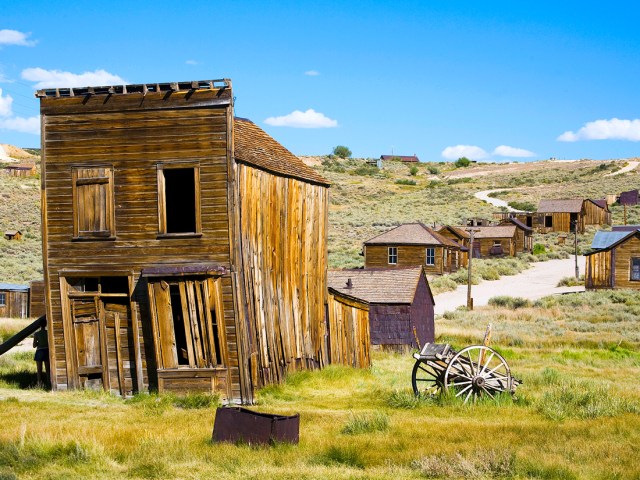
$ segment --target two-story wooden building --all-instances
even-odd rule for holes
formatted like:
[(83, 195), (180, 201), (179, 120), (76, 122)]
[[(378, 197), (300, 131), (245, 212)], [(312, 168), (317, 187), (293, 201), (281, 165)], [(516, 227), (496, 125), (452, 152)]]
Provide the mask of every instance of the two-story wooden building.
[(126, 395), (146, 389), (217, 392), (227, 401), (251, 403), (255, 388), (281, 380), (288, 371), (319, 367), (332, 361), (326, 345), (331, 336), (324, 318), (327, 299), (327, 212), (329, 183), (249, 120), (234, 118), (231, 82), (226, 80), (46, 89), (37, 92), (41, 107), (42, 139), (42, 227), (52, 388), (102, 388)]
[(407, 223), (399, 226), (364, 242), (365, 268), (401, 268), (420, 265), (424, 267), (427, 273), (433, 275), (440, 275), (457, 271), (461, 263), (460, 252), (461, 248), (459, 244), (441, 235), (432, 229), (420, 223)]

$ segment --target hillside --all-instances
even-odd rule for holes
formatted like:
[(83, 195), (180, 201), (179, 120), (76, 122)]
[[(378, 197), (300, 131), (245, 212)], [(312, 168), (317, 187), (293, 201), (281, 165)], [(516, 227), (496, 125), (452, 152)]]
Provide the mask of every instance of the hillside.
[[(431, 225), (449, 223), (456, 224), (468, 217), (489, 217), (497, 208), (475, 198), (474, 193), (481, 190), (498, 189), (497, 197), (507, 201), (538, 203), (541, 198), (574, 197), (602, 198), (606, 195), (640, 187), (640, 168), (618, 175), (611, 175), (637, 159), (602, 161), (585, 160), (573, 162), (557, 162), (551, 161), (503, 164), (473, 164), (466, 168), (456, 168), (451, 162), (416, 164), (417, 171), (412, 176), (410, 166), (396, 162), (385, 162), (382, 169), (368, 166), (363, 159), (343, 160), (325, 157), (301, 157), (306, 162), (331, 181), (329, 222), (329, 263), (331, 268), (359, 267), (364, 263), (361, 255), (362, 242), (400, 223), (418, 221)], [(17, 178), (6, 176), (0, 170), (0, 231), (20, 229), (25, 238), (18, 242), (0, 239), (0, 281), (22, 283), (42, 276), (40, 229), (40, 205), (39, 177)], [(627, 211), (629, 223), (640, 222), (640, 207), (633, 207)], [(622, 207), (613, 206), (614, 223), (622, 223)]]

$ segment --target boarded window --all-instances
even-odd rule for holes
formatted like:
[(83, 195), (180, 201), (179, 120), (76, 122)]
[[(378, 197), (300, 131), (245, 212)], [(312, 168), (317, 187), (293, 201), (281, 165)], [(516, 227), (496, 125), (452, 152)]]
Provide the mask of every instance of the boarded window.
[(158, 189), (159, 211), (159, 234), (164, 235), (189, 234), (197, 234), (201, 232), (200, 219), (199, 167), (195, 166), (186, 166), (182, 164), (164, 164), (158, 166)]
[(388, 263), (391, 264), (397, 264), (398, 258), (397, 247), (388, 247)]
[(435, 248), (431, 247), (427, 248), (426, 249), (426, 265), (430, 265), (431, 266), (435, 265)]
[(113, 238), (115, 234), (114, 201), (113, 190), (113, 169), (109, 167), (103, 167), (89, 168), (80, 167), (72, 169), (74, 223), (74, 238), (106, 239)]
[(634, 257), (632, 258), (631, 259), (631, 269), (630, 280), (635, 281), (640, 281), (640, 257)]

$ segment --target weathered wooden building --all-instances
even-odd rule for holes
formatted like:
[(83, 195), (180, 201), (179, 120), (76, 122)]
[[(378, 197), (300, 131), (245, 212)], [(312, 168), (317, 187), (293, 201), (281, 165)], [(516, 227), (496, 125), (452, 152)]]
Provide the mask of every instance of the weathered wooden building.
[(22, 238), (22, 232), (18, 230), (10, 230), (4, 232), (4, 238), (7, 240), (21, 240)]
[[(442, 235), (459, 242), (471, 251), (473, 258), (487, 258), (503, 256), (514, 256), (520, 253), (532, 251), (532, 229), (516, 219), (508, 219), (499, 225), (466, 227), (456, 226), (443, 226), (438, 232)], [(470, 245), (470, 236), (469, 229), (473, 229), (474, 236), (473, 245)]]
[(29, 317), (29, 288), (27, 285), (23, 285), (7, 283), (0, 283), (0, 317), (19, 318), (25, 318)]
[(411, 223), (401, 225), (395, 228), (364, 242), (365, 268), (400, 268), (420, 265), (424, 266), (427, 274), (440, 275), (457, 271), (460, 266), (460, 245), (436, 232), (432, 229), (420, 223)]
[(229, 401), (251, 403), (255, 388), (281, 380), (288, 371), (321, 367), (331, 361), (327, 346), (332, 334), (325, 323), (328, 182), (249, 120), (234, 118), (231, 82), (226, 80), (41, 90), (42, 156), (42, 229), (52, 383), (54, 389), (93, 387), (126, 394), (147, 389), (213, 391)]
[(533, 228), (530, 227), (517, 218), (512, 217), (500, 222), (500, 225), (513, 225), (516, 227), (515, 234), (515, 253), (531, 253), (533, 249)]
[(23, 163), (19, 164), (10, 164), (5, 167), (6, 172), (11, 176), (26, 177), (36, 175), (37, 171), (36, 165), (32, 163)]
[[(368, 321), (371, 346), (396, 351), (404, 351), (411, 348), (421, 348), (425, 343), (434, 341), (434, 299), (423, 267), (411, 267), (391, 270), (387, 269), (329, 270), (330, 316), (350, 318), (346, 315), (358, 315)], [(364, 327), (360, 332), (365, 335)], [(358, 341), (365, 342), (361, 337)], [(346, 307), (350, 308), (345, 314)]]
[(464, 229), (467, 227), (445, 225), (439, 228), (437, 232), (444, 237), (454, 242), (460, 246), (460, 250), (459, 263), (460, 267), (466, 268), (468, 264), (470, 241), (469, 233)]
[(46, 314), (45, 289), (45, 284), (44, 280), (34, 280), (29, 283), (29, 316), (33, 318), (38, 318)]
[(591, 226), (611, 225), (611, 213), (605, 201), (599, 201), (588, 199), (563, 199), (561, 200), (541, 200), (537, 212), (531, 215), (532, 219), (531, 222), (526, 221), (527, 226), (531, 226), (537, 231), (542, 233), (555, 232), (573, 232), (584, 233), (586, 227)]
[(629, 231), (597, 231), (591, 246), (592, 250), (585, 254), (585, 288), (590, 289), (617, 288), (640, 289), (640, 231), (636, 229)]

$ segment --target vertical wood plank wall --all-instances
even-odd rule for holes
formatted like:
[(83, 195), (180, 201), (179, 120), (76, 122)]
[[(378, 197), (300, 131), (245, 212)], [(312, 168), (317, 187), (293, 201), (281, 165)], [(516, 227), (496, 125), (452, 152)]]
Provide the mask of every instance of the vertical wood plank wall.
[(606, 251), (598, 252), (585, 256), (586, 266), (585, 285), (587, 289), (610, 288), (614, 287), (611, 268), (612, 253), (611, 249)]
[(29, 315), (29, 291), (25, 292), (9, 290), (2, 290), (0, 293), (5, 293), (5, 305), (0, 307), (0, 317), (19, 318), (27, 318)]
[(29, 303), (29, 316), (33, 318), (38, 318), (46, 314), (45, 295), (45, 287), (44, 280), (35, 280), (30, 282)]
[(328, 363), (324, 306), (326, 302), (327, 278), (327, 230), (328, 188), (285, 177), (277, 176), (242, 163), (237, 164), (237, 180), (239, 193), (241, 270), (250, 333), (249, 352), (249, 367), (254, 388), (281, 381), (286, 373), (300, 369), (320, 367)]
[[(104, 98), (93, 97), (83, 106), (81, 98), (41, 98), (43, 133), (43, 252), (49, 304), (48, 309), (54, 387), (64, 389), (71, 386), (68, 361), (72, 358), (63, 334), (63, 309), (61, 298), (60, 277), (68, 270), (99, 272), (126, 270), (131, 272), (136, 290), (134, 299), (141, 325), (139, 339), (143, 356), (150, 351), (146, 346), (149, 320), (145, 286), (139, 289), (141, 269), (153, 265), (209, 262), (230, 269), (227, 199), (227, 168), (229, 160), (227, 146), (227, 105), (197, 108), (180, 108), (205, 103), (215, 94), (195, 92), (190, 98), (179, 94), (151, 93), (132, 100), (133, 95), (113, 96), (114, 105), (103, 106)], [(182, 161), (200, 163), (200, 191), (202, 235), (189, 238), (158, 238), (158, 191), (156, 171), (158, 163)], [(72, 166), (90, 166), (96, 164), (112, 166), (114, 174), (115, 240), (73, 241)], [(230, 357), (235, 351), (234, 307), (230, 277), (223, 279), (224, 314)], [(230, 376), (235, 394), (239, 394), (238, 365), (231, 360)], [(144, 387), (149, 386), (145, 367)], [(146, 358), (140, 361), (146, 368)], [(118, 111), (119, 107), (132, 111)]]
[(614, 288), (640, 289), (640, 281), (634, 281), (630, 280), (631, 270), (631, 260), (633, 257), (640, 258), (640, 239), (637, 235), (630, 238), (613, 249), (612, 254), (613, 258), (612, 262), (614, 271)]
[(329, 328), (331, 332), (330, 349), (329, 355), (331, 363), (355, 367), (366, 368), (371, 365), (370, 350), (371, 341), (369, 317), (369, 307), (366, 303), (351, 299), (346, 299), (330, 292), (328, 302), (328, 314)]

